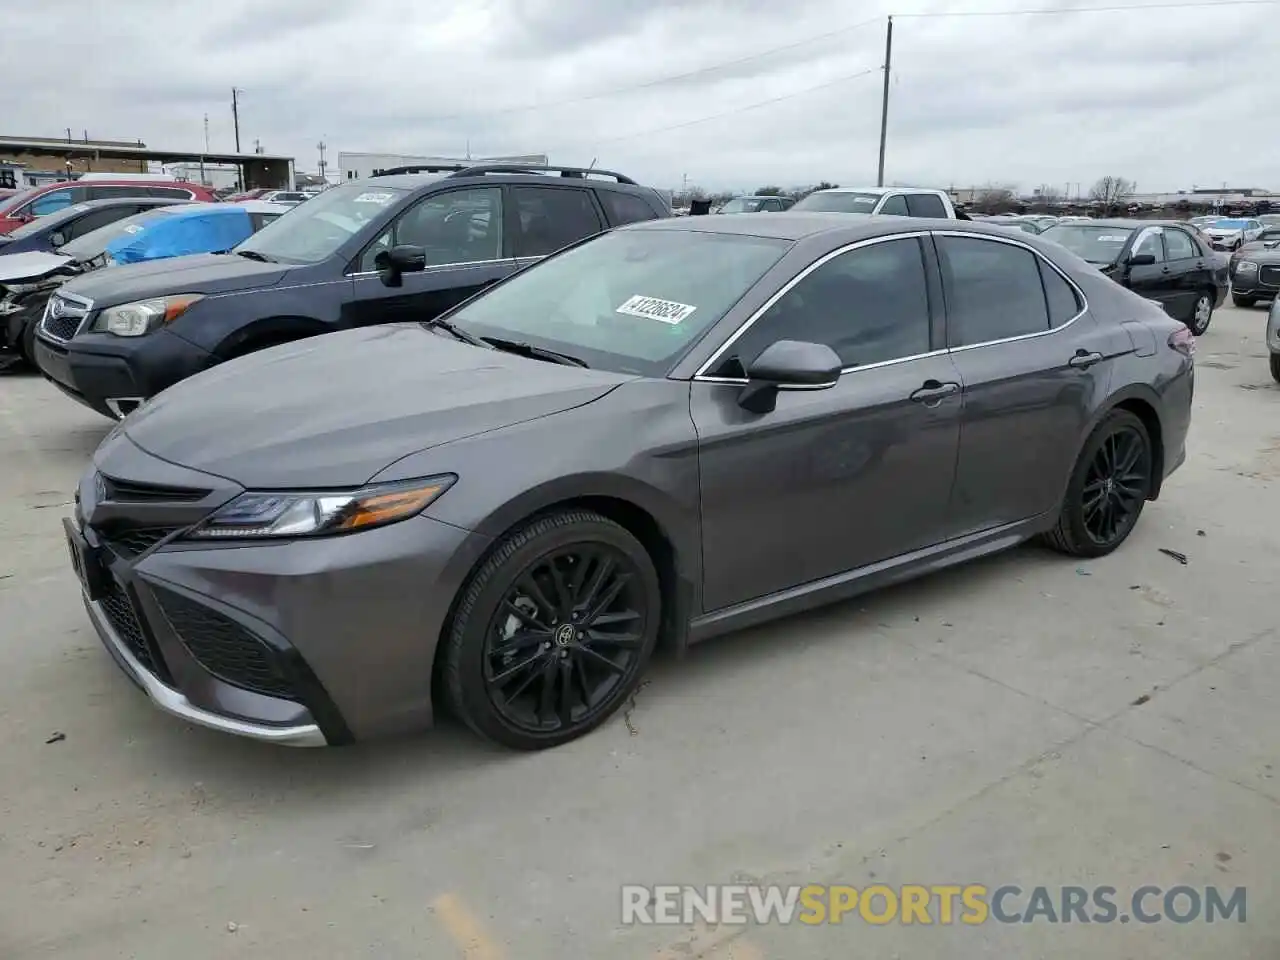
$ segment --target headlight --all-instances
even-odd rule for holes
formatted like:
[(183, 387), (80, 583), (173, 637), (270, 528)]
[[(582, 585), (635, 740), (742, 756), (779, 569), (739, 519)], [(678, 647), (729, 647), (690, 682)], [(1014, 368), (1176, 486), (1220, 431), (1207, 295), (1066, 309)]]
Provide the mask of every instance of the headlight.
[(393, 484), (375, 484), (357, 490), (315, 493), (246, 492), (224, 506), (186, 535), (193, 540), (301, 537), (349, 533), (395, 522), (418, 514), (450, 487), (456, 479), (452, 474)]
[(185, 294), (162, 297), (124, 304), (104, 309), (95, 319), (90, 329), (94, 332), (104, 332), (124, 337), (142, 336), (163, 325), (171, 322), (183, 314), (204, 296), (199, 294)]
[(1258, 264), (1254, 261), (1241, 261), (1236, 265), (1235, 270), (1236, 273), (1256, 273), (1258, 270)]

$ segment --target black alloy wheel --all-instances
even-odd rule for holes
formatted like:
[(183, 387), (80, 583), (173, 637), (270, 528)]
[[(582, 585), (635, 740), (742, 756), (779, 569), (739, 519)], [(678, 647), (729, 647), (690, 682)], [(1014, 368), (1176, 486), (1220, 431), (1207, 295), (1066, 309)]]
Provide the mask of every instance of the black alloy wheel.
[(450, 705), (475, 731), (492, 740), (521, 749), (540, 749), (569, 741), (598, 726), (620, 706), (635, 688), (656, 641), (661, 611), (659, 580), (648, 554), (628, 531), (599, 514), (578, 510), (543, 516), (505, 539), (466, 586), (442, 653)]
[(1132, 532), (1151, 493), (1154, 473), (1154, 451), (1147, 428), (1137, 416), (1125, 410), (1113, 410), (1095, 429), (1083, 448), (1072, 474), (1057, 525), (1045, 536), (1049, 545), (1062, 552), (1075, 556), (1098, 557), (1114, 551)]

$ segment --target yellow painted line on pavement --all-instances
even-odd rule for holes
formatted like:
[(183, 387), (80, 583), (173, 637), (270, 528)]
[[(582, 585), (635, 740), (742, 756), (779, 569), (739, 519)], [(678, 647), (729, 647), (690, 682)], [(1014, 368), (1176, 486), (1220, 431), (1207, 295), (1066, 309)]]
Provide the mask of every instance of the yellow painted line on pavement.
[(505, 953), (488, 934), (478, 919), (472, 914), (455, 894), (449, 893), (441, 896), (432, 903), (433, 910), (450, 936), (461, 951), (464, 960), (504, 960)]

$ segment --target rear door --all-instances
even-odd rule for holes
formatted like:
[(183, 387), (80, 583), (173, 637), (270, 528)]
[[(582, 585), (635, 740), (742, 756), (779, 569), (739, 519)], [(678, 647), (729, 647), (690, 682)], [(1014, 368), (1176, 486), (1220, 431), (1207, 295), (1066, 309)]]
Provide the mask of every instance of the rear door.
[(506, 218), (509, 233), (512, 238), (512, 248), (518, 267), (523, 268), (563, 248), (602, 231), (606, 225), (594, 200), (594, 191), (585, 188), (568, 186), (513, 185), (507, 188), (509, 201)]
[[(343, 307), (343, 319), (350, 325), (429, 320), (515, 271), (504, 234), (504, 207), (501, 186), (460, 187), (433, 193), (407, 207), (356, 259), (350, 268), (354, 299)], [(418, 245), (426, 251), (426, 269), (420, 272), (403, 274), (401, 287), (389, 287), (382, 282), (377, 269), (377, 255), (397, 245)]]
[(1213, 288), (1212, 265), (1201, 251), (1198, 243), (1187, 232), (1175, 227), (1166, 227), (1163, 232), (1164, 244), (1170, 282), (1167, 311), (1171, 316), (1184, 321), (1191, 319), (1196, 301), (1203, 291)]
[(948, 352), (964, 384), (959, 453), (951, 512), (951, 537), (961, 537), (1039, 516), (1057, 508), (1089, 416), (1107, 389), (1112, 358), (1133, 348), (1123, 330), (1096, 325), (1075, 288), (1050, 264), (1019, 240), (953, 233), (936, 234), (946, 306)]

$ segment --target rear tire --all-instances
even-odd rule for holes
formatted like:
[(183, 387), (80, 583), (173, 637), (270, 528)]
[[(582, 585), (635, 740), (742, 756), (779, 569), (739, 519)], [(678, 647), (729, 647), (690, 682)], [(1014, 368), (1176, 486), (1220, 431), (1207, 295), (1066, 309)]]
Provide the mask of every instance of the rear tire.
[(1094, 429), (1081, 451), (1071, 475), (1057, 523), (1043, 538), (1050, 547), (1069, 556), (1092, 558), (1109, 554), (1122, 544), (1136, 525), (1153, 486), (1154, 450), (1148, 431), (1141, 420), (1127, 410), (1118, 409), (1110, 412)]
[(526, 750), (550, 748), (580, 737), (606, 721), (636, 689), (657, 641), (662, 605), (658, 575), (646, 550), (628, 530), (595, 512), (575, 508), (538, 517), (504, 537), (463, 588), (442, 644), (442, 680), (449, 708), (475, 732), (504, 746)]
[(1246, 308), (1250, 308), (1254, 306), (1256, 302), (1255, 298), (1250, 296), (1240, 295), (1232, 293), (1232, 298), (1233, 304), (1238, 307)]
[(1280, 383), (1280, 354), (1272, 353), (1270, 356), (1270, 370), (1274, 380)]
[(35, 354), (35, 340), (37, 323), (33, 321), (27, 324), (20, 337), (19, 351), (28, 366), (33, 369), (37, 369)]
[(1188, 329), (1197, 337), (1203, 335), (1207, 330), (1211, 322), (1216, 298), (1216, 294), (1212, 291), (1201, 291), (1186, 322)]

